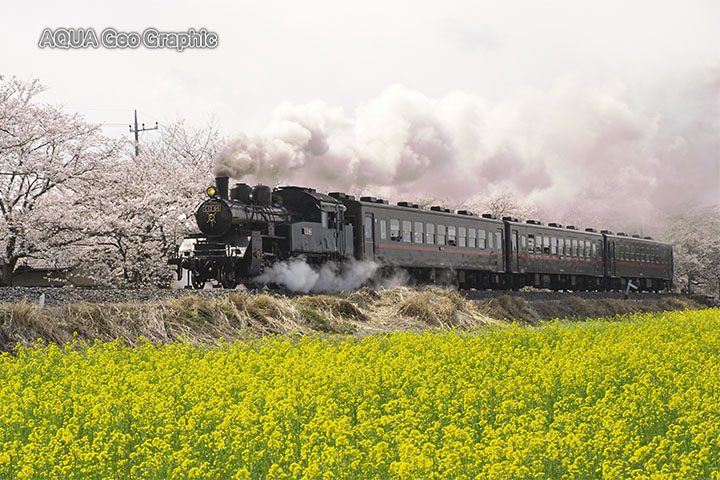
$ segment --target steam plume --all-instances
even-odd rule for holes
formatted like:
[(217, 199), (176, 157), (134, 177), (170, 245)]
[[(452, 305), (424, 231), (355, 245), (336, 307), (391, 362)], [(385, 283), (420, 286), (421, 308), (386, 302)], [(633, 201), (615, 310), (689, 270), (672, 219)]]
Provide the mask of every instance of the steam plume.
[(574, 78), (563, 78), (547, 91), (526, 90), (493, 104), (478, 96), (455, 91), (436, 100), (397, 84), (387, 89), (378, 97), (358, 107), (352, 116), (318, 101), (302, 105), (284, 104), (277, 108), (268, 126), (257, 136), (240, 135), (215, 156), (215, 173), (253, 182), (301, 184), (324, 190), (364, 191), (393, 200), (439, 197), (455, 204), (473, 203), (511, 191), (522, 203), (534, 205), (546, 220), (585, 222), (599, 227), (626, 224), (641, 226), (660, 211), (671, 211), (688, 202), (712, 204), (720, 200), (720, 66), (667, 79), (665, 84), (628, 86), (616, 82), (592, 86)]
[(340, 268), (333, 264), (327, 263), (317, 269), (308, 264), (303, 258), (297, 258), (275, 264), (255, 280), (261, 284), (274, 284), (295, 292), (306, 293), (331, 293), (354, 290), (363, 286), (369, 285), (387, 288), (404, 284), (407, 279), (400, 274), (385, 278), (379, 276), (379, 265), (373, 262), (349, 262)]

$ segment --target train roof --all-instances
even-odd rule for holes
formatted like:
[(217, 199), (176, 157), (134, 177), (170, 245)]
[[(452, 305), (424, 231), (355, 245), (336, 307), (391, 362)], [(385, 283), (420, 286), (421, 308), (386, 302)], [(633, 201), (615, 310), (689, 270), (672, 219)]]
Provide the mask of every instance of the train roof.
[(659, 240), (654, 239), (651, 237), (642, 237), (635, 235), (628, 235), (621, 232), (615, 233), (607, 231), (603, 231), (602, 234), (610, 238), (631, 241), (651, 244), (670, 245), (669, 243), (663, 242)]
[(503, 221), (506, 222), (529, 228), (537, 228), (546, 229), (554, 232), (558, 234), (568, 234), (572, 233), (577, 234), (581, 234), (595, 236), (601, 236), (601, 233), (592, 228), (581, 229), (573, 225), (564, 226), (558, 223), (551, 222), (547, 224), (534, 220), (527, 220), (523, 222), (516, 218), (503, 217)]
[(366, 207), (378, 208), (409, 213), (420, 213), (431, 214), (435, 216), (443, 216), (466, 220), (481, 220), (493, 223), (502, 224), (503, 222), (493, 215), (487, 214), (478, 215), (472, 212), (465, 210), (461, 210), (456, 212), (446, 208), (438, 206), (434, 206), (427, 208), (411, 202), (399, 202), (396, 204), (390, 204), (387, 200), (374, 197), (362, 197), (358, 200), (353, 196), (337, 192), (331, 192), (330, 195), (336, 198), (341, 199), (345, 202), (353, 202)]

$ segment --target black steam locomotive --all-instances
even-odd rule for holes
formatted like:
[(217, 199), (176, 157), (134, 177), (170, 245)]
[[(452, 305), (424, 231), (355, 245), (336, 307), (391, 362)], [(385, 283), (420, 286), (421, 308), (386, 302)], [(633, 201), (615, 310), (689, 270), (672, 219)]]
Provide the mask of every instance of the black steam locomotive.
[(170, 263), (176, 266), (180, 279), (184, 270), (189, 271), (188, 282), (195, 288), (203, 288), (207, 281), (216, 281), (225, 288), (233, 288), (239, 283), (252, 284), (254, 278), (276, 262), (302, 255), (308, 263), (319, 265), (329, 261), (341, 264), (352, 259), (375, 261), (385, 269), (402, 269), (418, 282), (433, 283), (449, 278), (460, 288), (495, 289), (516, 289), (528, 286), (558, 290), (620, 290), (630, 285), (640, 290), (659, 291), (671, 288), (673, 272), (672, 246), (646, 237), (566, 226), (529, 220), (525, 224), (507, 216), (501, 220), (489, 214), (478, 216), (466, 210), (455, 212), (436, 206), (426, 209), (406, 201), (391, 206), (386, 200), (370, 197), (356, 198), (340, 192), (321, 194), (312, 189), (291, 186), (275, 188), (237, 184), (228, 192), (228, 177), (216, 177), (216, 185), (207, 191), (210, 198), (200, 205), (195, 216), (201, 233), (187, 237)]

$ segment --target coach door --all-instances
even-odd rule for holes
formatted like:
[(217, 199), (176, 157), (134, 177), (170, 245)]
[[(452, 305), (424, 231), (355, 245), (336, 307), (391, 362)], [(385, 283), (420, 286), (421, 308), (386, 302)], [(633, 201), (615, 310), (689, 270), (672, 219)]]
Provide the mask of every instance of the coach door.
[(518, 247), (519, 243), (518, 232), (517, 230), (512, 230), (511, 237), (511, 249), (510, 256), (511, 254), (510, 261), (511, 265), (510, 266), (513, 272), (519, 272), (518, 253)]
[(609, 275), (615, 278), (616, 274), (616, 243), (614, 240), (609, 242), (608, 262), (609, 266)]
[(363, 258), (366, 260), (374, 260), (374, 215), (370, 213), (365, 213), (363, 220)]
[(496, 232), (496, 246), (499, 250), (498, 261), (497, 263), (498, 271), (504, 271), (505, 261), (505, 252), (504, 245), (505, 245), (503, 241), (504, 233), (502, 229), (498, 229)]

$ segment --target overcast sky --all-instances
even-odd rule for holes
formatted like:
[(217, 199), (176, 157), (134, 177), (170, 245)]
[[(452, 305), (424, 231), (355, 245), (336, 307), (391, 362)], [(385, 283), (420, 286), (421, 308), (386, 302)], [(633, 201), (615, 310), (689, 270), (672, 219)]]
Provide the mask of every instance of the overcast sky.
[[(618, 220), (624, 211), (628, 220), (640, 225), (648, 216), (690, 203), (720, 204), (720, 2), (716, 0), (657, 1), (604, 0), (408, 1), (268, 1), (242, 2), (184, 1), (160, 2), (34, 1), (6, 2), (0, 22), (0, 74), (40, 79), (48, 88), (41, 99), (81, 113), (91, 122), (105, 124), (106, 135), (125, 135), (135, 107), (142, 122), (167, 124), (180, 118), (200, 127), (213, 119), (226, 136), (236, 138), (215, 161), (223, 172), (250, 182), (300, 183), (322, 189), (375, 192), (393, 199), (439, 198), (461, 203), (509, 190), (554, 219)], [(44, 28), (107, 28), (139, 33), (151, 26), (165, 32), (205, 28), (219, 35), (219, 46), (213, 50), (78, 50), (40, 49), (38, 44)]]
[[(458, 90), (492, 100), (510, 97), (516, 89), (548, 89), (562, 76), (573, 75), (600, 81), (620, 81), (630, 84), (719, 61), (720, 1), (465, 1), (422, 2), (366, 1), (239, 2), (187, 1), (158, 2), (36, 1), (5, 2), (0, 23), (0, 72), (25, 79), (39, 78), (49, 87), (43, 98), (84, 114), (91, 122), (129, 123), (133, 107), (141, 111), (141, 122), (167, 122), (182, 117), (199, 125), (214, 116), (226, 133), (259, 130), (280, 102), (304, 103), (316, 99), (351, 110), (377, 96), (392, 84), (401, 84), (433, 98)], [(104, 48), (68, 51), (37, 48), (43, 28), (69, 27), (102, 29), (109, 26), (122, 30), (142, 32), (147, 26), (170, 31), (204, 27), (219, 34), (220, 44), (215, 50), (155, 51), (143, 49), (112, 52)], [(108, 135), (128, 127), (110, 127)]]

